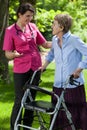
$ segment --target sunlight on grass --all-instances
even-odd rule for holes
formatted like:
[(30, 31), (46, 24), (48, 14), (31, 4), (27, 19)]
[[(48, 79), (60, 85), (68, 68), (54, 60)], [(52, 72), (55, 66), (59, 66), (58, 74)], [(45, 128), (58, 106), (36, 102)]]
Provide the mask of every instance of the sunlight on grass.
[(87, 100), (87, 70), (82, 71), (84, 72), (85, 85), (86, 97)]
[(4, 103), (0, 102), (0, 116), (1, 114), (0, 119), (0, 130), (9, 130), (10, 128), (10, 122), (9, 124), (10, 120), (10, 116), (12, 107), (12, 103), (6, 102), (8, 103)]

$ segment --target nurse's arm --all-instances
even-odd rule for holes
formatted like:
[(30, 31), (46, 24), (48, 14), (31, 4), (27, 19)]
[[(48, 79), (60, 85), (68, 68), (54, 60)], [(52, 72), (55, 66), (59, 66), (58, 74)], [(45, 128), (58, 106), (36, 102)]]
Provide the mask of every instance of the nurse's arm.
[(47, 48), (51, 48), (52, 46), (52, 42), (51, 41), (47, 41), (41, 45), (43, 46), (41, 47)]
[(21, 54), (16, 51), (5, 51), (5, 55), (8, 60), (13, 60), (15, 58), (22, 56), (24, 54)]

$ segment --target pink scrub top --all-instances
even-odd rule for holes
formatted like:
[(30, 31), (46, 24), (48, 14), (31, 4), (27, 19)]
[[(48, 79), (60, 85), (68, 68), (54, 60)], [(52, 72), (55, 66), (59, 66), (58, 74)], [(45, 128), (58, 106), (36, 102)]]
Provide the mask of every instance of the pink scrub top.
[(4, 40), (3, 49), (4, 51), (8, 50), (6, 51), (13, 51), (15, 50), (19, 52), (19, 53), (23, 53), (24, 54), (20, 57), (16, 58), (14, 58), (14, 64), (13, 71), (16, 73), (24, 73), (30, 70), (30, 69), (35, 70), (39, 68), (39, 66), (40, 68), (42, 64), (41, 62), (41, 58), (40, 53), (38, 49), (38, 45), (44, 44), (46, 41), (46, 39), (45, 39), (37, 28), (35, 24), (33, 23), (28, 23), (30, 24), (26, 25), (25, 32), (22, 32), (19, 27), (15, 24), (12, 25), (7, 28), (6, 29)]

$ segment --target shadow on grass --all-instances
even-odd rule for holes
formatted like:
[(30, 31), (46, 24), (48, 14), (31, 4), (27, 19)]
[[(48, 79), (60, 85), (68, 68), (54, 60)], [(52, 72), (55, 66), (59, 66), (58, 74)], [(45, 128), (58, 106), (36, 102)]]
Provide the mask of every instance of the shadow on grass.
[(14, 90), (12, 82), (11, 84), (1, 84), (0, 87), (0, 102), (5, 102), (3, 103), (8, 102), (13, 102), (14, 96)]
[(0, 130), (10, 130), (10, 128), (8, 127), (10, 127), (9, 123), (10, 125), (9, 121), (10, 123), (9, 118), (10, 117), (7, 117), (3, 119), (1, 117), (0, 120)]

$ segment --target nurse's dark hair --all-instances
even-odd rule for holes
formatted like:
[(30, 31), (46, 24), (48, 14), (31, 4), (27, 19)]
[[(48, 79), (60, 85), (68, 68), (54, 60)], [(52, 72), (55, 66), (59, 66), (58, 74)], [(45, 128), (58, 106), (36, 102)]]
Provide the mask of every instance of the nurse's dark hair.
[(63, 27), (63, 32), (66, 33), (69, 31), (72, 26), (73, 21), (72, 17), (68, 14), (57, 14), (54, 18), (54, 20), (58, 21), (58, 25), (59, 23), (60, 27)]
[(19, 17), (18, 14), (19, 13), (23, 14), (22, 15), (26, 13), (27, 11), (31, 11), (31, 12), (35, 13), (34, 7), (29, 3), (24, 3), (20, 5), (17, 10), (17, 17)]

